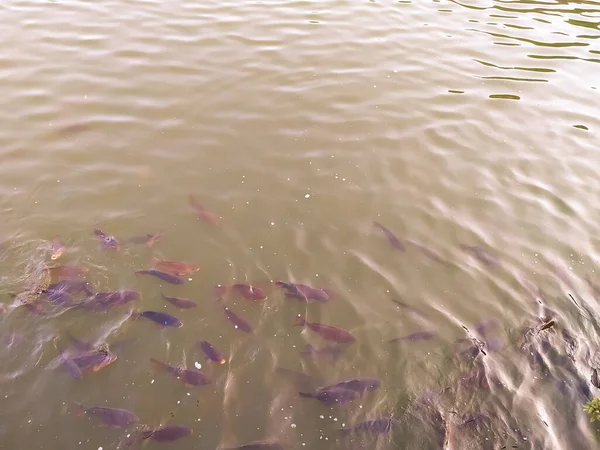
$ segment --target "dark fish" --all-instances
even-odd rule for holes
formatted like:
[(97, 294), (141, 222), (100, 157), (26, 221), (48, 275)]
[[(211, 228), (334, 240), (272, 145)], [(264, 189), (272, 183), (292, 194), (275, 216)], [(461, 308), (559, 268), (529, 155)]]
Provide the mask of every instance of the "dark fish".
[(286, 290), (286, 298), (291, 298), (308, 302), (312, 301), (323, 302), (333, 299), (334, 295), (329, 291), (325, 289), (311, 287), (304, 284), (290, 283), (280, 281), (273, 283), (277, 286), (281, 287)]
[(553, 320), (549, 320), (551, 321), (548, 321), (542, 325), (539, 331), (547, 330), (548, 329), (554, 327), (555, 323), (555, 321)]
[(497, 265), (499, 261), (496, 257), (481, 247), (462, 244), (459, 247), (463, 250), (469, 253), (474, 257), (484, 264), (490, 266)]
[(130, 238), (125, 242), (132, 244), (147, 245), (145, 246), (151, 247), (164, 237), (164, 232), (158, 232), (151, 234), (147, 234), (144, 236), (138, 236)]
[(422, 331), (420, 332), (416, 332), (409, 335), (392, 339), (388, 342), (396, 342), (404, 340), (415, 341), (423, 340), (427, 340), (433, 337), (434, 333), (426, 331)]
[(49, 285), (45, 291), (63, 291), (67, 292), (71, 294), (75, 294), (84, 293), (89, 296), (93, 295), (93, 293), (89, 287), (89, 283), (83, 280), (75, 279), (65, 279)]
[(175, 297), (171, 297), (165, 296), (163, 293), (163, 298), (170, 303), (177, 307), (181, 309), (188, 309), (192, 308), (197, 307), (197, 306), (196, 302), (186, 298)]
[(226, 361), (221, 352), (214, 347), (213, 345), (206, 341), (202, 341), (197, 344), (202, 350), (208, 359), (214, 362), (225, 365)]
[(299, 315), (292, 326), (305, 326), (319, 334), (319, 335), (325, 339), (341, 343), (353, 343), (356, 339), (349, 331), (332, 326), (314, 322), (308, 322)]
[(62, 265), (64, 266), (59, 266), (48, 268), (51, 277), (62, 279), (67, 278), (76, 278), (88, 272), (90, 270), (86, 267), (77, 265)]
[(46, 298), (52, 302), (58, 305), (67, 306), (72, 305), (74, 302), (72, 295), (67, 292), (63, 290), (46, 290), (42, 292)]
[(304, 355), (309, 355), (315, 357), (328, 357), (333, 359), (337, 359), (341, 354), (343, 350), (340, 346), (334, 346), (330, 345), (319, 348), (317, 348), (310, 344), (307, 344), (305, 350), (300, 352)]
[(400, 307), (408, 310), (413, 313), (426, 319), (429, 318), (429, 315), (419, 309), (415, 307), (398, 300), (394, 299), (390, 299)]
[(94, 233), (97, 237), (100, 243), (104, 248), (116, 250), (120, 249), (120, 244), (118, 240), (113, 236), (106, 233), (99, 229), (94, 229)]
[(189, 197), (189, 203), (196, 213), (198, 218), (213, 226), (218, 225), (219, 221), (219, 217), (215, 214), (207, 209), (202, 205), (192, 193)]
[(383, 232), (391, 246), (395, 248), (400, 251), (405, 251), (405, 247), (400, 241), (390, 230), (379, 223), (377, 222), (373, 222), (373, 225), (378, 228)]
[(228, 308), (225, 306), (224, 311), (230, 322), (234, 325), (235, 328), (241, 331), (248, 333), (252, 333), (253, 329), (251, 325), (244, 319), (239, 316)]
[(139, 291), (125, 290), (118, 290), (120, 291), (104, 292), (99, 292), (84, 300), (81, 306), (86, 309), (93, 311), (105, 311), (113, 307), (122, 306), (127, 304), (141, 297)]
[(410, 243), (417, 248), (426, 256), (435, 262), (442, 264), (447, 264), (447, 261), (442, 258), (441, 255), (432, 249), (418, 242), (413, 240), (409, 240)]
[(373, 378), (356, 378), (343, 381), (318, 389), (318, 391), (329, 391), (333, 389), (345, 389), (354, 391), (361, 394), (369, 390), (377, 389), (381, 384), (380, 380)]
[(58, 238), (56, 238), (52, 241), (51, 248), (51, 260), (56, 260), (62, 256), (65, 250), (65, 249), (64, 245), (60, 242)]
[(181, 285), (185, 283), (184, 279), (178, 276), (156, 270), (152, 269), (150, 270), (142, 270), (134, 272), (137, 275), (148, 275), (156, 277), (164, 281), (172, 284)]
[(191, 386), (196, 386), (210, 384), (211, 382), (210, 378), (202, 371), (194, 369), (184, 369), (172, 366), (152, 358), (149, 359), (156, 370), (160, 370), (170, 374), (181, 381), (186, 385)]
[(189, 263), (176, 261), (169, 261), (160, 259), (156, 257), (152, 257), (150, 263), (151, 266), (169, 274), (177, 276), (183, 276), (199, 271), (199, 267)]
[(87, 407), (81, 404), (75, 403), (78, 415), (87, 415), (96, 417), (105, 424), (112, 427), (126, 428), (135, 424), (139, 421), (137, 416), (131, 412), (124, 409), (120, 409), (104, 407)]
[(340, 431), (347, 433), (353, 433), (362, 432), (376, 434), (381, 434), (390, 432), (393, 428), (397, 427), (401, 424), (398, 420), (391, 418), (377, 418), (379, 419), (370, 420), (358, 423), (350, 427), (346, 428), (341, 428)]
[(593, 386), (599, 389), (600, 389), (600, 378), (599, 373), (597, 369), (593, 369), (591, 377), (591, 382)]
[(169, 426), (164, 428), (152, 430), (145, 430), (140, 433), (140, 438), (144, 440), (149, 439), (158, 442), (169, 442), (181, 439), (188, 436), (192, 434), (192, 430), (186, 427), (182, 426)]
[(285, 446), (282, 442), (274, 440), (266, 440), (262, 441), (255, 441), (236, 447), (231, 447), (225, 448), (222, 450), (284, 450)]
[(99, 351), (93, 350), (91, 351), (81, 352), (69, 358), (68, 359), (74, 363), (81, 371), (90, 370), (95, 372), (117, 360), (117, 356), (116, 355), (104, 350)]
[(262, 301), (267, 299), (268, 297), (263, 289), (259, 287), (246, 284), (235, 284), (228, 286), (217, 286), (215, 290), (217, 297), (222, 298), (226, 297), (232, 291), (237, 293), (247, 300), (252, 301)]
[(327, 390), (320, 390), (313, 393), (299, 392), (300, 397), (312, 398), (316, 399), (324, 403), (346, 403), (356, 399), (361, 395), (357, 392), (349, 389), (339, 388), (334, 388)]
[(171, 315), (163, 312), (151, 311), (142, 311), (144, 312), (132, 314), (133, 318), (142, 317), (150, 320), (161, 326), (170, 327), (174, 327), (179, 328), (183, 326), (183, 322)]

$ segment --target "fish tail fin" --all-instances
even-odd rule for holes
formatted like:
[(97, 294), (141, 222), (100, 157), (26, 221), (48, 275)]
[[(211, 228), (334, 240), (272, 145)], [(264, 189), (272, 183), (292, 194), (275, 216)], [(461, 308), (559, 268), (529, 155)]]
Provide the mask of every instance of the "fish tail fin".
[(298, 392), (298, 393), (300, 397), (309, 398), (313, 398), (314, 396), (314, 394), (312, 393), (302, 392)]
[(153, 369), (158, 371), (161, 370), (165, 371), (166, 370), (168, 366), (164, 363), (154, 358), (150, 358), (150, 362), (153, 368)]
[(133, 310), (131, 313), (130, 318), (133, 320), (135, 320), (139, 318), (141, 314), (141, 312), (137, 310)]
[(305, 319), (299, 315), (298, 315), (295, 320), (293, 324), (293, 326), (304, 326), (306, 323)]
[(74, 402), (74, 411), (76, 415), (81, 416), (85, 415), (86, 411), (86, 407), (82, 404), (77, 402)]

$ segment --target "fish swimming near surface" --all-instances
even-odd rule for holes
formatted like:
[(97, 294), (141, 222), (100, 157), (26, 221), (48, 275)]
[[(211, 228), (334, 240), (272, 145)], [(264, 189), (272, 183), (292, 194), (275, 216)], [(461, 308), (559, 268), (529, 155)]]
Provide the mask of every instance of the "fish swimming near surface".
[(75, 403), (77, 415), (85, 415), (94, 417), (98, 419), (108, 426), (118, 428), (125, 428), (137, 424), (139, 421), (138, 417), (133, 413), (127, 410), (114, 408), (94, 406), (90, 407), (85, 406), (79, 403)]
[(341, 354), (343, 350), (340, 346), (329, 345), (319, 348), (317, 348), (310, 344), (307, 344), (304, 351), (299, 352), (303, 355), (317, 357), (330, 358), (336, 360)]
[(164, 428), (149, 430), (145, 430), (140, 432), (139, 437), (142, 440), (152, 440), (156, 442), (170, 442), (178, 440), (190, 436), (194, 430), (184, 426), (169, 426)]
[(54, 261), (58, 259), (63, 255), (65, 251), (65, 247), (60, 241), (57, 237), (52, 241), (51, 246), (51, 255), (50, 259)]
[(429, 317), (430, 316), (420, 309), (408, 304), (396, 299), (391, 299), (392, 303), (393, 302), (399, 307), (407, 310), (414, 314), (419, 316), (424, 319), (428, 319)]
[(87, 281), (78, 279), (65, 279), (51, 284), (42, 292), (62, 291), (67, 292), (74, 295), (77, 294), (82, 293), (90, 296), (94, 294), (92, 290), (91, 290)]
[(157, 257), (153, 256), (150, 261), (150, 265), (164, 272), (177, 276), (184, 276), (198, 271), (201, 269), (199, 267), (190, 263), (177, 261), (169, 261), (161, 259)]
[(199, 341), (198, 344), (199, 348), (203, 351), (208, 360), (215, 362), (219, 364), (225, 364), (226, 361), (221, 352), (214, 347), (213, 345), (206, 341)]
[(208, 210), (202, 205), (200, 203), (196, 197), (192, 193), (189, 197), (189, 203), (196, 213), (198, 218), (202, 220), (210, 225), (215, 226), (219, 224), (219, 217), (214, 213)]
[(349, 331), (329, 325), (313, 322), (308, 322), (299, 315), (292, 326), (305, 326), (318, 334), (324, 339), (341, 343), (353, 343), (356, 339)]
[(425, 331), (419, 331), (421, 332), (416, 332), (409, 335), (392, 339), (388, 342), (410, 341), (414, 341), (427, 340), (431, 338), (435, 335), (433, 332)]
[(400, 421), (393, 418), (376, 418), (378, 419), (369, 420), (361, 422), (347, 428), (341, 428), (339, 431), (343, 433), (358, 433), (381, 434), (388, 433), (400, 425)]
[(114, 307), (125, 305), (141, 297), (141, 295), (138, 291), (128, 290), (118, 290), (120, 291), (99, 292), (85, 299), (82, 303), (77, 305), (91, 311), (106, 311)]
[(299, 396), (303, 397), (316, 399), (324, 403), (346, 403), (354, 400), (358, 398), (360, 394), (354, 390), (341, 388), (333, 388), (326, 390), (319, 390), (315, 392), (299, 392)]
[(373, 225), (377, 228), (381, 230), (387, 239), (391, 246), (400, 251), (403, 252), (405, 251), (405, 247), (397, 237), (387, 228), (382, 225), (378, 222), (373, 222)]
[(480, 247), (476, 246), (461, 244), (460, 247), (463, 250), (467, 252), (484, 264), (490, 266), (498, 265), (499, 263), (498, 259), (488, 251)]
[(448, 264), (448, 262), (438, 253), (432, 249), (419, 242), (412, 240), (407, 241), (413, 245), (413, 246), (417, 248), (426, 256), (433, 261), (442, 264)]
[(361, 394), (367, 391), (379, 388), (381, 384), (380, 380), (373, 378), (355, 378), (346, 380), (327, 386), (318, 389), (318, 391), (328, 391), (334, 389), (346, 389), (351, 390), (357, 392)]
[(286, 290), (285, 297), (302, 301), (309, 302), (315, 301), (318, 302), (324, 302), (331, 300), (335, 297), (333, 293), (327, 289), (315, 288), (305, 285), (306, 284), (289, 283), (281, 281), (278, 281), (273, 284)]
[(225, 306), (224, 310), (225, 314), (229, 321), (233, 324), (235, 328), (241, 331), (248, 333), (253, 333), (253, 327), (244, 319), (235, 313), (231, 310)]
[(95, 229), (93, 233), (97, 236), (98, 240), (103, 247), (107, 249), (119, 250), (120, 244), (118, 240), (114, 236), (110, 235), (99, 229)]
[(140, 275), (147, 275), (155, 277), (160, 279), (171, 284), (180, 285), (184, 284), (185, 280), (178, 276), (152, 269), (148, 270), (144, 270), (136, 271), (135, 274), (139, 276)]
[(165, 296), (163, 293), (163, 299), (180, 309), (189, 309), (197, 307), (197, 303), (191, 300), (186, 298), (175, 297), (171, 297)]
[(77, 265), (62, 265), (48, 268), (49, 273), (51, 277), (61, 279), (76, 278), (82, 276), (90, 270), (88, 268), (83, 266)]
[(132, 314), (132, 318), (136, 319), (140, 317), (145, 318), (153, 322), (162, 327), (171, 327), (180, 328), (183, 326), (183, 322), (171, 315), (167, 313), (156, 311), (145, 311), (141, 312), (137, 312)]
[(194, 369), (187, 369), (171, 366), (154, 358), (150, 358), (153, 367), (156, 369), (170, 374), (188, 386), (198, 386), (212, 383), (210, 379), (205, 373), (200, 370)]
[(106, 350), (93, 350), (76, 353), (75, 355), (69, 356), (62, 352), (59, 358), (61, 364), (71, 376), (78, 379), (81, 378), (84, 371), (90, 371), (95, 372), (111, 364), (117, 360), (117, 356), (114, 354)]
[(164, 232), (158, 232), (156, 233), (150, 233), (143, 236), (138, 236), (127, 239), (126, 242), (128, 244), (132, 244), (145, 245), (148, 247), (152, 247), (164, 237)]
[(245, 299), (249, 301), (262, 301), (267, 299), (268, 297), (266, 293), (262, 288), (248, 284), (244, 284), (238, 283), (239, 284), (225, 285), (220, 285), (215, 287), (215, 291), (216, 295), (219, 299), (223, 299), (232, 293), (236, 293), (240, 295)]

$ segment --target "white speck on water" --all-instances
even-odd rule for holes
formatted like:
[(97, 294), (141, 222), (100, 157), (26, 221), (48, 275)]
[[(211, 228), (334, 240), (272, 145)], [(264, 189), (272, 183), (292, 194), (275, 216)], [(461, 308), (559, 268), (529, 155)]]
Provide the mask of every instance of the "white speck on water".
[(60, 180), (58, 178), (57, 183), (60, 183)]
[(324, 416), (322, 415), (318, 416), (321, 418), (319, 419), (324, 419)]
[(270, 225), (273, 226), (276, 224), (273, 222), (271, 222)]
[(307, 444), (303, 442), (302, 445), (303, 446), (305, 446)]
[(195, 364), (196, 369), (201, 369), (202, 365), (201, 367), (201, 363), (200, 363), (196, 361), (195, 363), (194, 361), (194, 366)]
[(177, 403), (178, 404), (182, 403), (178, 400)]
[(103, 450), (103, 447), (99, 447), (98, 450)]
[(238, 329), (238, 326), (237, 325), (233, 326), (236, 328), (234, 329)]
[(291, 426), (292, 428), (296, 428), (296, 424), (294, 423), (292, 423)]
[(263, 246), (261, 244), (260, 249), (263, 249)]
[(305, 198), (309, 199), (307, 198), (310, 198), (310, 194), (306, 194), (305, 197)]
[(153, 379), (152, 379), (150, 384), (153, 384), (155, 380)]
[(126, 437), (128, 438), (132, 435), (129, 434), (128, 433)]
[(188, 278), (188, 281), (192, 281), (193, 280), (190, 276), (190, 278)]
[(338, 421), (338, 418), (335, 418), (333, 419), (335, 423), (336, 422)]
[(187, 395), (188, 396), (192, 395), (188, 392)]
[(344, 427), (345, 427), (345, 423), (342, 423), (341, 426)]
[(32, 422), (31, 418), (29, 421), (28, 419), (28, 423), (32, 423)]

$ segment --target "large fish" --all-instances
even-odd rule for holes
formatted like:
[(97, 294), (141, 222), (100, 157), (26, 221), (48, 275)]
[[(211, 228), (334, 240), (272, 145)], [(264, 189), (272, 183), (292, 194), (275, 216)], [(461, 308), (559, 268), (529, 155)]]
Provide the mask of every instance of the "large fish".
[(330, 291), (326, 289), (316, 288), (305, 285), (306, 284), (289, 283), (281, 281), (278, 281), (273, 284), (282, 288), (286, 291), (285, 297), (308, 302), (316, 301), (317, 302), (325, 302), (334, 298), (334, 294)]
[(82, 415), (86, 415), (95, 417), (110, 427), (125, 428), (134, 425), (140, 421), (137, 416), (128, 410), (122, 409), (103, 407), (96, 406), (88, 407), (75, 402), (77, 414)]
[(104, 292), (99, 292), (84, 300), (80, 305), (85, 309), (93, 311), (106, 311), (114, 307), (125, 305), (139, 298), (141, 294), (137, 291), (127, 290), (118, 290), (120, 291)]
[(355, 338), (349, 331), (329, 325), (313, 322), (308, 322), (299, 315), (292, 326), (305, 326), (317, 333), (324, 339), (340, 343), (350, 343), (355, 342)]
[(187, 386), (197, 386), (209, 384), (211, 383), (210, 378), (202, 371), (195, 369), (187, 369), (171, 366), (154, 358), (150, 358), (151, 363), (156, 370), (159, 370), (170, 374), (179, 380)]
[(150, 265), (164, 272), (174, 275), (179, 276), (183, 276), (199, 271), (199, 267), (190, 263), (185, 262), (173, 261), (169, 261), (161, 259), (157, 257), (152, 257), (150, 261)]
[(148, 275), (153, 276), (171, 284), (180, 285), (184, 284), (185, 280), (181, 277), (157, 270), (152, 269), (150, 270), (142, 270), (134, 272), (137, 275)]
[(353, 379), (345, 380), (331, 385), (320, 388), (318, 391), (326, 391), (334, 389), (346, 389), (354, 391), (360, 394), (370, 390), (377, 389), (381, 384), (380, 380), (373, 378), (355, 378)]
[(99, 229), (95, 229), (93, 233), (97, 236), (98, 240), (103, 247), (108, 249), (119, 250), (120, 244), (118, 240), (114, 236), (110, 235)]
[(235, 313), (231, 310), (225, 306), (224, 311), (228, 319), (234, 326), (238, 330), (248, 333), (252, 333), (253, 329), (251, 325), (244, 319)]
[(153, 311), (145, 311), (132, 314), (132, 318), (137, 319), (135, 318), (142, 317), (148, 319), (160, 326), (165, 327), (171, 327), (180, 328), (183, 326), (183, 322), (171, 315), (163, 312)]
[(219, 364), (225, 364), (226, 361), (221, 352), (213, 346), (213, 345), (206, 341), (202, 341), (197, 344), (202, 350), (208, 359)]

